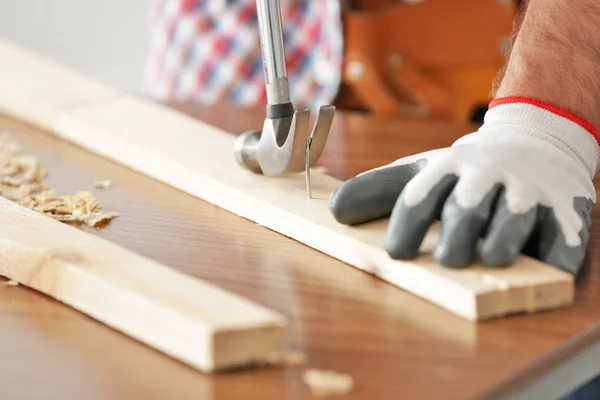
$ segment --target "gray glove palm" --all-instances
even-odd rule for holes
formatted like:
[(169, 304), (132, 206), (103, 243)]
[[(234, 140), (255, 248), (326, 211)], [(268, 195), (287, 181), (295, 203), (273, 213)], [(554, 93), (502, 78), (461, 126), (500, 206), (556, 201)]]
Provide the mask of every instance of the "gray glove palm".
[[(577, 275), (583, 262), (588, 242), (595, 192), (591, 179), (597, 170), (598, 146), (593, 136), (576, 123), (532, 105), (519, 103), (498, 106), (487, 113), (485, 123), (479, 131), (462, 138), (450, 147), (403, 158), (390, 165), (366, 172), (342, 184), (330, 197), (330, 210), (340, 223), (354, 225), (389, 216), (390, 220), (384, 246), (393, 259), (410, 259), (417, 256), (425, 234), (436, 219), (441, 219), (441, 236), (433, 256), (441, 265), (460, 269), (471, 264), (478, 255), (485, 266), (496, 267), (510, 265), (521, 252)], [(484, 242), (477, 252), (479, 239)]]

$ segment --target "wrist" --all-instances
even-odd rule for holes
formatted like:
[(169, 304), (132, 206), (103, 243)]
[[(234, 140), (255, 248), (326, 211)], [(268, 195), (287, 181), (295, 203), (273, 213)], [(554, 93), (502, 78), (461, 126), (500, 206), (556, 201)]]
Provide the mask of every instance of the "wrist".
[[(534, 110), (537, 115), (533, 118), (535, 122), (545, 125), (550, 125), (557, 123), (561, 123), (561, 118), (569, 121), (574, 124), (580, 127), (570, 126), (577, 131), (584, 130), (586, 134), (592, 136), (596, 145), (600, 145), (600, 131), (597, 126), (583, 117), (555, 104), (535, 98), (526, 96), (507, 96), (497, 98), (491, 101), (489, 105), (490, 110), (503, 105), (514, 104), (522, 104), (536, 107), (534, 109), (530, 107), (522, 107), (517, 109), (515, 117), (520, 118), (527, 118), (531, 116), (526, 115)], [(580, 134), (584, 135), (582, 131)]]
[(600, 129), (600, 51), (600, 36), (596, 34), (600, 18), (600, 3), (596, 0), (580, 0), (575, 2), (567, 0), (528, 0), (526, 10), (516, 26), (514, 46), (511, 50), (505, 67), (499, 75), (494, 97), (524, 96), (541, 100), (579, 115)]
[(548, 53), (548, 56), (537, 55), (545, 60), (542, 64), (535, 64), (532, 60), (526, 61), (521, 58), (528, 58), (523, 55), (516, 57), (509, 61), (506, 74), (493, 97), (498, 99), (520, 97), (536, 99), (567, 111), (584, 119), (596, 129), (600, 129), (600, 80), (595, 76), (591, 79), (584, 79), (592, 72), (585, 72), (598, 70), (600, 59), (594, 60), (589, 56), (574, 54), (570, 56), (573, 66), (569, 68), (569, 73), (556, 74), (556, 69), (565, 67), (557, 67), (565, 57), (560, 56), (555, 53)]
[(481, 142), (510, 143), (515, 145), (544, 142), (560, 150), (567, 155), (586, 171), (591, 180), (597, 172), (600, 165), (600, 133), (593, 124), (581, 117), (555, 105), (535, 99), (521, 96), (499, 98), (491, 102), (482, 127), (472, 135), (472, 139), (466, 137), (458, 140), (456, 144), (468, 143), (472, 141)]

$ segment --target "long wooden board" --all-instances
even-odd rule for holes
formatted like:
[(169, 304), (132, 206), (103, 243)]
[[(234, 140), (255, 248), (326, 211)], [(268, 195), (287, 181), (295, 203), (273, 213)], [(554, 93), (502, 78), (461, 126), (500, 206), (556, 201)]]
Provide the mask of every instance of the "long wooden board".
[[(283, 234), (367, 272), (470, 320), (482, 320), (522, 312), (533, 312), (563, 306), (574, 302), (574, 281), (570, 275), (528, 257), (521, 257), (515, 265), (506, 270), (491, 270), (478, 266), (459, 271), (443, 268), (432, 259), (431, 252), (437, 240), (437, 226), (431, 229), (422, 248), (423, 256), (410, 262), (396, 261), (389, 258), (382, 247), (387, 220), (358, 227), (349, 227), (336, 223), (328, 209), (329, 194), (341, 183), (317, 170), (313, 175), (314, 199), (307, 199), (302, 175), (273, 178), (265, 178), (241, 169), (232, 158), (234, 136), (136, 95), (124, 93), (114, 98), (93, 100), (77, 106), (64, 107), (56, 116), (51, 132), (90, 151), (101, 155)], [(0, 101), (6, 113), (22, 116), (35, 125), (37, 116), (13, 107), (9, 102)], [(72, 84), (69, 79), (57, 76), (56, 86)], [(28, 79), (43, 80), (49, 78), (32, 72)], [(27, 59), (13, 58), (13, 63), (28, 63)], [(21, 95), (0, 93), (0, 97)]]
[(54, 220), (0, 197), (0, 274), (52, 297), (128, 335), (202, 371), (210, 372), (268, 361), (284, 355), (287, 322), (285, 317), (219, 288), (193, 278), (129, 251), (94, 235)]

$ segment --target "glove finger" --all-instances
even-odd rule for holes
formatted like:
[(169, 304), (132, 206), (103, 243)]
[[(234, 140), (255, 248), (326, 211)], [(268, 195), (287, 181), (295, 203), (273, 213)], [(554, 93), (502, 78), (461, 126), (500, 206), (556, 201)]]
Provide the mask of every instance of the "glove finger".
[(342, 224), (351, 225), (363, 223), (389, 216), (400, 194), (405, 186), (425, 165), (425, 159), (408, 164), (392, 166), (369, 171), (345, 182), (333, 191), (329, 203), (329, 207), (335, 219)]
[(593, 206), (593, 202), (589, 199), (581, 198), (574, 199), (574, 211), (585, 222), (579, 233), (580, 242), (577, 245), (569, 246), (562, 229), (553, 209), (545, 206), (539, 206), (538, 221), (530, 239), (527, 244), (524, 253), (572, 274), (577, 275), (584, 261), (590, 234), (591, 215)]
[[(444, 206), (442, 211), (440, 239), (434, 253), (434, 257), (438, 263), (451, 268), (463, 268), (472, 264), (476, 254), (477, 242), (482, 236), (491, 218), (495, 203), (502, 188), (502, 184), (494, 184), (484, 189), (484, 176), (473, 179), (466, 179), (464, 183), (460, 182)], [(457, 198), (462, 190), (473, 191), (477, 190), (474, 184), (485, 190), (485, 194), (480, 202), (472, 207), (463, 207)]]
[[(420, 247), (426, 234), (434, 220), (439, 217), (444, 203), (459, 178), (453, 174), (440, 175), (441, 179), (433, 187), (422, 200), (415, 205), (407, 205), (405, 191), (400, 196), (392, 212), (385, 240), (384, 247), (392, 259), (413, 259), (419, 254)], [(420, 175), (410, 183), (419, 186)], [(437, 172), (427, 172), (428, 176)]]
[(494, 215), (485, 235), (485, 239), (480, 251), (480, 258), (484, 266), (493, 267), (498, 267), (507, 266), (511, 264), (524, 248), (531, 235), (536, 223), (537, 217), (537, 206), (535, 206), (524, 213), (515, 213), (509, 210), (508, 204), (504, 192), (499, 197)]

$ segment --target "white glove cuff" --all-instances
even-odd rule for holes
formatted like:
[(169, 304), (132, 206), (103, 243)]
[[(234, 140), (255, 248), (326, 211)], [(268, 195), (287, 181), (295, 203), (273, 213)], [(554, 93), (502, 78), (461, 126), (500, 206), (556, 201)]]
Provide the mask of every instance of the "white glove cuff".
[[(598, 171), (600, 164), (600, 132), (593, 125), (581, 118), (567, 111), (547, 103), (532, 99), (521, 97), (508, 97), (494, 100), (485, 116), (483, 125), (475, 135), (482, 139), (489, 134), (495, 138), (491, 140), (501, 140), (501, 136), (505, 136), (507, 140), (518, 141), (523, 134), (533, 136), (549, 143), (566, 153), (587, 171), (591, 180)], [(454, 144), (460, 144), (471, 141), (465, 137), (465, 140), (460, 139)], [(493, 133), (498, 133), (499, 137)]]

